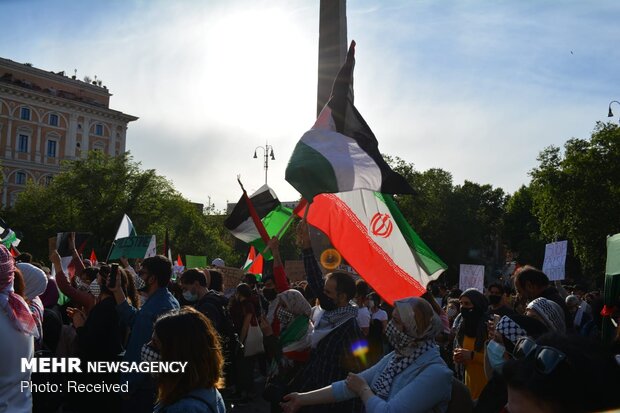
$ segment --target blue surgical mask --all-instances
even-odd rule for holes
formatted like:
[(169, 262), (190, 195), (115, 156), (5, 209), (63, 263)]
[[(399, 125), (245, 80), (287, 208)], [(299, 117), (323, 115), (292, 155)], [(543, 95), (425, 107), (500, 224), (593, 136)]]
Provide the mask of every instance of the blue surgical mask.
[(194, 302), (198, 300), (198, 295), (196, 294), (192, 294), (191, 291), (187, 290), (183, 292), (183, 296), (186, 301), (190, 302)]
[(505, 351), (505, 347), (494, 340), (490, 340), (486, 347), (487, 352), (487, 356), (492, 368), (495, 370), (500, 370), (505, 361), (504, 356)]

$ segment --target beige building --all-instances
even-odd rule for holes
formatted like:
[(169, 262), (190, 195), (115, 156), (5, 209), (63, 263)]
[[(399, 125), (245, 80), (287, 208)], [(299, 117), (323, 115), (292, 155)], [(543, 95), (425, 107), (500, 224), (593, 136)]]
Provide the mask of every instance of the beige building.
[(109, 108), (110, 92), (99, 80), (89, 83), (65, 76), (64, 72), (54, 73), (32, 67), (28, 64), (23, 64), (0, 58), (0, 160), (3, 182), (1, 201), (2, 206), (13, 205), (18, 194), (22, 191), (29, 180), (46, 186), (59, 171), (61, 160), (85, 158), (89, 150), (98, 150), (114, 156), (126, 151), (126, 132), (128, 123), (139, 118)]

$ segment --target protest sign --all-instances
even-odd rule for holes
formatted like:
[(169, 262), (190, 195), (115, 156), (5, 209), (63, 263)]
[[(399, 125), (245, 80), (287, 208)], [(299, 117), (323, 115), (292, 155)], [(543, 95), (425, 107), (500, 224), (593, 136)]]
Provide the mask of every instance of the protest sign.
[(483, 293), (484, 287), (484, 266), (480, 265), (473, 265), (461, 264), (460, 269), (459, 288), (463, 291), (470, 288), (474, 288)]
[(109, 260), (117, 259), (121, 257), (132, 258), (144, 258), (149, 248), (153, 235), (142, 235), (138, 236), (121, 238), (115, 241), (109, 257)]
[(548, 277), (552, 281), (565, 279), (565, 264), (567, 252), (567, 240), (547, 244), (545, 248), (545, 256), (542, 270)]
[(205, 268), (207, 265), (207, 257), (205, 256), (198, 256), (186, 255), (186, 268), (190, 269), (193, 268)]

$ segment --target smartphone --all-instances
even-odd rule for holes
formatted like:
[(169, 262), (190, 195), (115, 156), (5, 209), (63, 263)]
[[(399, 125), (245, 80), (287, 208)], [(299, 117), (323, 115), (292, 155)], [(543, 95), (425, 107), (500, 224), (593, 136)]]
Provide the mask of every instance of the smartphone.
[(119, 266), (119, 264), (115, 263), (114, 262), (111, 266), (111, 270), (110, 272), (108, 286), (111, 288), (115, 288), (117, 277)]
[(501, 316), (497, 314), (495, 314), (493, 318), (494, 322), (494, 326), (497, 326), (498, 325), (501, 318)]

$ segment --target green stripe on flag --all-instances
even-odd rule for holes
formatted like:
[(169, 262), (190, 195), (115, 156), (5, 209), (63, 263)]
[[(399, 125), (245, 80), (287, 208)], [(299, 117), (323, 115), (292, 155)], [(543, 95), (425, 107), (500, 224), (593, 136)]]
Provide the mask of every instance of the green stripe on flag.
[[(292, 214), (294, 210), (280, 205), (270, 212), (261, 220), (267, 232), (270, 237), (276, 236)], [(263, 251), (266, 245), (261, 238), (259, 238), (249, 244), (255, 247), (257, 254)], [(270, 251), (264, 255), (264, 260), (270, 260), (273, 258)], [(290, 221), (280, 235), (280, 238), (286, 233), (292, 221)]]
[(412, 249), (418, 261), (427, 273), (432, 276), (435, 272), (446, 270), (448, 267), (424, 242), (408, 223), (391, 196), (388, 196), (375, 192), (375, 195), (385, 203), (402, 233), (408, 244)]
[[(338, 182), (333, 168), (330, 162), (321, 153), (307, 145), (300, 140), (296, 146), (290, 160), (285, 173), (285, 179), (290, 183), (310, 202), (315, 194), (325, 192), (338, 192)], [(310, 175), (314, 179), (307, 179)], [(294, 164), (294, 168), (290, 167)]]

